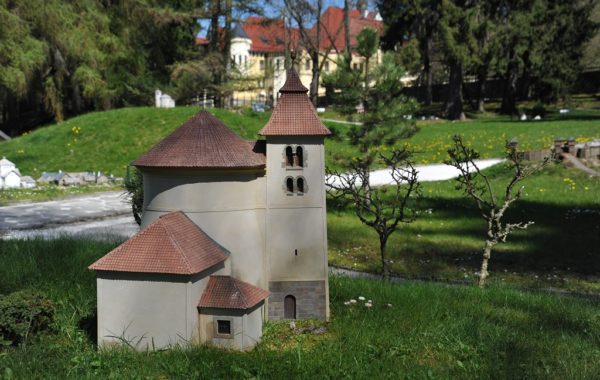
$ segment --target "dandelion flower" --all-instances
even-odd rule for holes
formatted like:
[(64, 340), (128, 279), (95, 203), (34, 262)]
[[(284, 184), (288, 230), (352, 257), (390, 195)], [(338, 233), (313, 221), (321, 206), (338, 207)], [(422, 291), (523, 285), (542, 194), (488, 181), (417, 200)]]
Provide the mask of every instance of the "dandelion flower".
[(359, 296), (358, 299), (360, 301), (365, 301), (365, 297), (361, 296)]
[(352, 304), (356, 304), (358, 302), (354, 299), (351, 299), (349, 302)]

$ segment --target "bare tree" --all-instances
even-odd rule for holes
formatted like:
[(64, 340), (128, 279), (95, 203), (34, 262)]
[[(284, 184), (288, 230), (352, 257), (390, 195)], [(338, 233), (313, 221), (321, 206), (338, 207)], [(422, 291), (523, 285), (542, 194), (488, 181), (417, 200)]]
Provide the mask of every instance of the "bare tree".
[(417, 201), (420, 195), (420, 184), (417, 180), (417, 172), (409, 158), (410, 154), (404, 150), (395, 150), (388, 155), (379, 154), (379, 158), (389, 169), (391, 173), (391, 182), (389, 186), (374, 187), (369, 180), (369, 167), (354, 163), (350, 164), (350, 172), (344, 174), (337, 172), (328, 172), (327, 183), (328, 192), (332, 197), (348, 199), (354, 206), (356, 215), (362, 223), (372, 228), (379, 235), (379, 245), (382, 279), (389, 279), (390, 272), (386, 249), (389, 237), (399, 228), (400, 223), (412, 223), (416, 218), (416, 209)]
[(513, 174), (510, 180), (506, 185), (501, 196), (497, 196), (490, 178), (479, 169), (475, 162), (480, 157), (478, 152), (466, 146), (463, 141), (461, 136), (455, 135), (453, 139), (454, 147), (448, 150), (450, 159), (444, 162), (460, 171), (457, 188), (462, 189), (467, 197), (474, 200), (483, 218), (487, 224), (487, 234), (479, 276), (479, 286), (483, 288), (489, 274), (488, 267), (492, 251), (497, 244), (506, 242), (507, 237), (515, 230), (520, 229), (524, 230), (535, 222), (527, 221), (512, 223), (505, 221), (505, 215), (510, 206), (522, 196), (524, 186), (519, 186), (520, 182), (546, 166), (549, 161), (548, 157), (540, 163), (525, 165), (516, 148), (516, 144), (506, 143), (506, 160)]

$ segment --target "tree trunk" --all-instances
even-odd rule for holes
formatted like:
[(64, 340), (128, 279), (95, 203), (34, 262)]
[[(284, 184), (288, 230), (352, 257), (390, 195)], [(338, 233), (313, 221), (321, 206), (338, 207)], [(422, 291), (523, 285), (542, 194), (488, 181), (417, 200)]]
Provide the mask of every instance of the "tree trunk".
[(320, 17), (322, 10), (322, 0), (318, 0), (317, 3), (316, 13), (315, 17), (316, 21), (316, 34), (315, 38), (314, 45), (311, 50), (310, 54), (312, 63), (312, 78), (310, 86), (310, 98), (312, 103), (315, 108), (318, 104), (318, 94), (320, 75), (319, 59), (320, 39), (321, 30)]
[(210, 11), (210, 28), (209, 49), (212, 51), (218, 51), (219, 41), (219, 35), (218, 31), (219, 27), (219, 16), (221, 12), (220, 5), (222, 0), (211, 0)]
[(320, 73), (319, 70), (319, 54), (318, 50), (314, 50), (311, 54), (312, 68), (312, 78), (310, 86), (310, 98), (312, 103), (314, 107), (317, 107), (318, 101), (318, 93)]
[(487, 79), (487, 68), (482, 68), (477, 76), (477, 112), (485, 112), (485, 83)]
[(482, 262), (480, 271), (479, 282), (478, 284), (480, 288), (484, 288), (486, 280), (489, 274), (488, 270), (487, 270), (490, 258), (491, 258), (491, 253), (492, 249), (495, 244), (494, 241), (486, 240), (486, 244), (484, 250)]
[(463, 77), (462, 70), (462, 64), (456, 60), (453, 60), (450, 65), (450, 74), (448, 92), (445, 110), (446, 117), (451, 120), (464, 119), (463, 107), (462, 88)]
[(352, 60), (352, 56), (350, 42), (351, 44), (350, 31), (350, 20), (349, 16), (350, 12), (350, 7), (349, 0), (344, 0), (344, 30), (345, 48), (345, 52), (346, 58), (349, 64), (350, 64)]
[(516, 102), (517, 81), (518, 77), (518, 64), (514, 56), (514, 53), (511, 53), (512, 55), (511, 59), (508, 65), (505, 85), (501, 108), (501, 113), (512, 115), (517, 115)]
[(389, 271), (388, 265), (386, 259), (386, 249), (387, 239), (382, 237), (380, 237), (380, 253), (382, 269), (382, 278), (386, 281), (388, 281), (390, 276)]
[(423, 57), (423, 75), (425, 80), (426, 94), (425, 92), (424, 106), (430, 106), (432, 102), (432, 93), (433, 73), (431, 67), (430, 57), (429, 50), (429, 39), (422, 39), (423, 47), (421, 53)]

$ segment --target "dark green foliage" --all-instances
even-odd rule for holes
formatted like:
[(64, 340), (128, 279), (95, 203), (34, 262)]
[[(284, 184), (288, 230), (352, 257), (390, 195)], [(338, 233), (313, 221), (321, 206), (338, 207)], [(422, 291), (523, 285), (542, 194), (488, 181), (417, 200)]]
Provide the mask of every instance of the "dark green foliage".
[[(363, 112), (357, 116), (363, 125), (353, 125), (348, 134), (351, 144), (358, 148), (360, 156), (352, 158), (360, 161), (364, 167), (369, 167), (374, 163), (376, 156), (385, 150), (394, 146), (399, 140), (408, 138), (416, 132), (416, 124), (411, 118), (417, 108), (416, 102), (402, 94), (402, 86), (400, 79), (405, 71), (398, 63), (393, 53), (386, 53), (378, 66), (365, 70), (364, 74), (351, 68), (349, 63), (343, 57), (338, 63), (338, 69), (333, 73), (324, 77), (324, 83), (338, 90), (334, 96), (335, 104), (344, 115), (355, 115), (357, 106), (362, 106)], [(364, 53), (369, 50), (363, 49)]]
[(14, 292), (7, 295), (0, 295), (0, 346), (26, 344), (29, 339), (36, 334), (50, 330), (54, 317), (54, 305), (44, 294), (38, 291), (29, 289)]
[(138, 225), (141, 225), (141, 221), (143, 210), (144, 193), (143, 192), (143, 175), (137, 168), (132, 166), (128, 166), (127, 174), (123, 182), (123, 187), (127, 192), (129, 197), (129, 201), (131, 205), (134, 218)]

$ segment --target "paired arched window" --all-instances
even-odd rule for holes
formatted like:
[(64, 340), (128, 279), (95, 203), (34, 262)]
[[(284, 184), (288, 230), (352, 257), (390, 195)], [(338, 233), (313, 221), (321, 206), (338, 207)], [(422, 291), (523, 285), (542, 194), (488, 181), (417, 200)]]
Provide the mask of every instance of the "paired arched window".
[(295, 193), (299, 195), (303, 195), (306, 191), (306, 182), (304, 178), (300, 176), (295, 178), (291, 177), (286, 177), (285, 182), (285, 188), (288, 195), (291, 195)]
[(298, 193), (303, 193), (305, 192), (304, 187), (304, 179), (302, 177), (298, 177), (300, 178), (297, 178), (297, 189)]
[(293, 166), (294, 164), (294, 158), (293, 149), (291, 146), (287, 146), (285, 150), (286, 160), (286, 166)]
[(302, 167), (304, 166), (304, 161), (303, 156), (304, 156), (303, 152), (303, 148), (301, 146), (297, 146), (296, 148), (295, 161), (295, 166)]
[(285, 155), (286, 167), (290, 168), (291, 167), (304, 167), (304, 154), (302, 146), (297, 146), (295, 151), (292, 146), (287, 146), (285, 149)]

